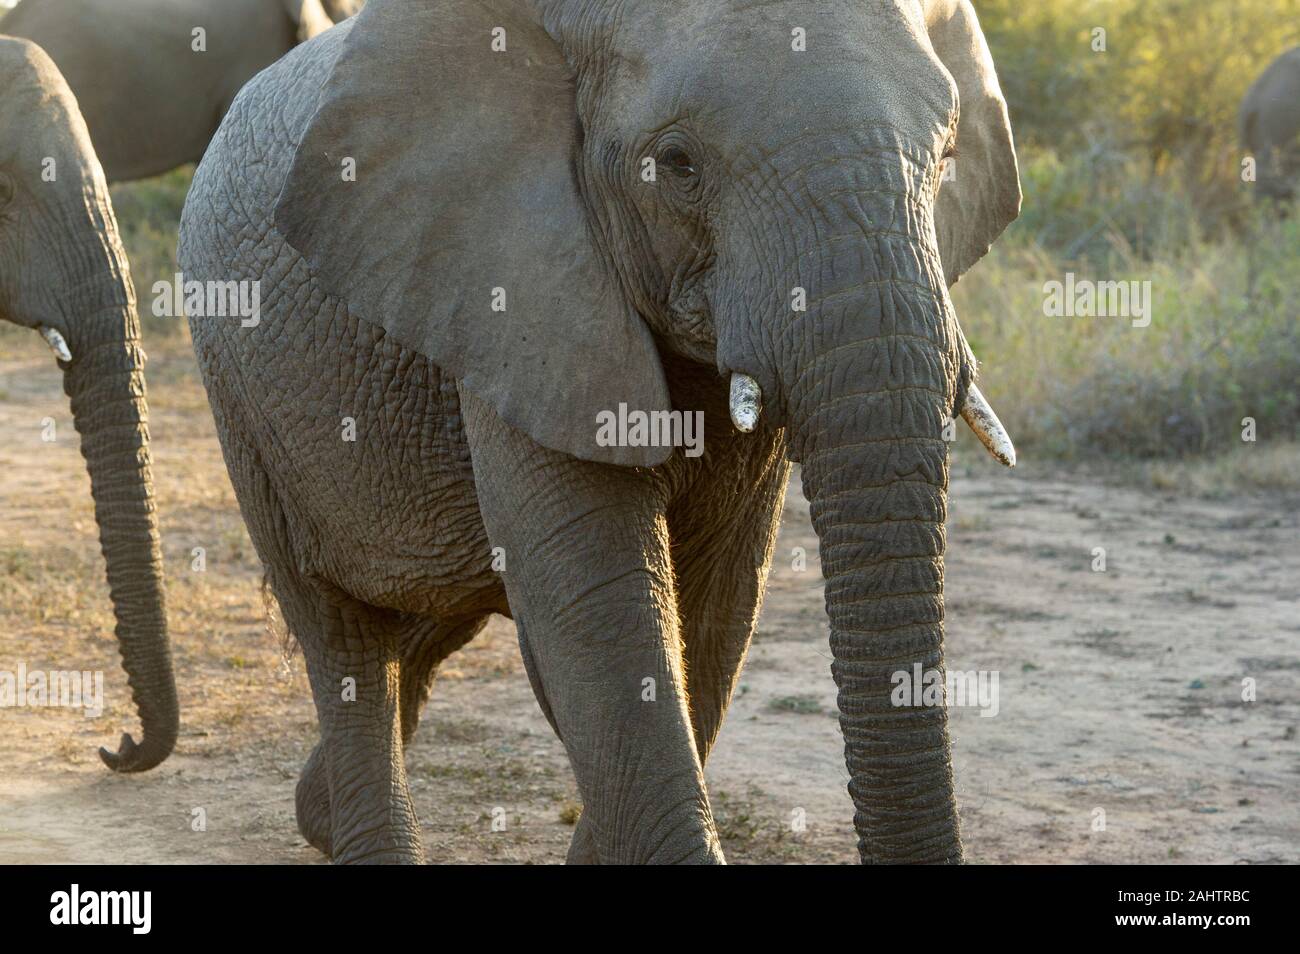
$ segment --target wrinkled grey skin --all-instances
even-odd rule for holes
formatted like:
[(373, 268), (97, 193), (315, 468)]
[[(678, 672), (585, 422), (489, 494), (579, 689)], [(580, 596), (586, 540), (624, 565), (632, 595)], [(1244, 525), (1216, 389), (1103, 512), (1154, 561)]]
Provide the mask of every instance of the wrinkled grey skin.
[[(1019, 187), (1004, 104), (968, 3), (887, 3), (701, 2), (464, 4), (371, 0), (360, 17), (299, 48), (244, 88), (198, 171), (183, 214), (179, 252), (188, 279), (262, 281), (260, 324), (191, 316), (192, 334), (234, 489), (286, 620), (304, 650), (322, 733), (296, 787), (299, 830), (338, 862), (419, 862), (425, 859), (402, 760), (440, 661), (476, 635), (492, 612), (513, 616), (536, 697), (566, 747), (585, 805), (568, 857), (570, 862), (722, 862), (703, 772), (755, 627), (792, 458), (800, 461), (821, 548), (842, 727), (863, 861), (958, 862), (962, 855), (944, 708), (893, 708), (891, 674), (917, 663), (942, 674), (942, 565), (947, 467), (943, 424), (961, 406), (974, 369), (946, 292), (1019, 210)], [(702, 410), (705, 453), (597, 445), (593, 411), (618, 406)], [(728, 418), (728, 374), (743, 371), (761, 383), (765, 405), (757, 431), (738, 434)], [(963, 89), (956, 178), (935, 195), (957, 113), (958, 85)], [(790, 51), (792, 26), (808, 29), (808, 53)], [(505, 26), (508, 52), (489, 52), (493, 25)], [(640, 178), (645, 156), (658, 157), (655, 183)], [(807, 311), (791, 311), (793, 288), (806, 289)], [(489, 308), (494, 287), (508, 294), (504, 312)]]
[(119, 752), (100, 751), (106, 763), (118, 772), (142, 771), (158, 765), (172, 751), (178, 732), (178, 709), (166, 622), (161, 550), (152, 484), (143, 353), (133, 287), (104, 178), (73, 96), (52, 61), (31, 42), (0, 36), (0, 222), (0, 318), (30, 328), (52, 328), (64, 338), (73, 360), (59, 361), (89, 474), (123, 662), (144, 731), (139, 745), (124, 734)]
[(1239, 112), (1239, 129), (1243, 145), (1256, 159), (1256, 188), (1262, 197), (1275, 200), (1288, 200), (1294, 197), (1300, 181), (1300, 46), (1279, 55), (1251, 86), (1244, 97)]
[[(297, 43), (326, 29), (355, 12), (361, 0), (24, 0), (0, 21), (0, 33), (30, 39), (40, 45), (58, 65), (77, 98), (108, 181), (113, 182), (156, 175), (183, 164), (198, 161), (237, 92), (250, 77), (288, 52)], [(192, 32), (197, 26), (206, 29), (206, 51), (194, 51)]]

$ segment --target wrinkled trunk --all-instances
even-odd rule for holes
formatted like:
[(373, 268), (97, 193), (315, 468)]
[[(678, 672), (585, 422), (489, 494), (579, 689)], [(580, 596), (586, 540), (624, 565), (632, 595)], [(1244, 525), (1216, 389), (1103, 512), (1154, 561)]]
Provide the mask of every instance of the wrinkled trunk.
[[(946, 464), (940, 440), (919, 428), (904, 426), (900, 437), (869, 448), (847, 433), (805, 456), (804, 479), (821, 548), (838, 701), (861, 856), (864, 861), (958, 861), (961, 854), (944, 706), (895, 706), (891, 698), (897, 672), (910, 679), (918, 662), (926, 673), (943, 671), (942, 561), (944, 546)], [(863, 415), (879, 413), (882, 403), (894, 403), (894, 421), (924, 420), (921, 405), (933, 404), (933, 395), (909, 388), (878, 399), (859, 397)]]
[[(962, 857), (944, 706), (894, 706), (891, 696), (898, 672), (913, 677), (915, 663), (944, 677), (943, 576), (945, 496), (948, 485), (948, 449), (941, 435), (952, 392), (940, 342), (883, 340), (862, 342), (851, 357), (831, 361), (819, 378), (827, 387), (791, 416), (803, 460), (803, 481), (820, 543), (835, 676), (859, 849), (865, 862), (955, 862)], [(866, 364), (909, 368), (906, 373), (865, 373)]]
[(88, 315), (76, 327), (71, 343), (74, 360), (65, 368), (65, 384), (90, 477), (96, 517), (116, 621), (116, 636), (143, 730), (140, 744), (124, 733), (117, 754), (101, 748), (101, 757), (110, 768), (120, 772), (144, 771), (160, 764), (171, 752), (178, 734), (178, 707), (166, 621), (161, 548), (152, 483), (146, 400), (138, 319), (130, 302)]
[[(835, 270), (848, 283), (809, 308), (808, 326), (815, 331), (782, 375), (794, 452), (803, 465), (804, 486), (821, 549), (835, 678), (861, 857), (864, 862), (957, 862), (961, 852), (944, 704), (897, 705), (891, 697), (902, 672), (911, 681), (916, 663), (929, 678), (943, 679), (943, 564), (948, 449), (942, 433), (962, 377), (956, 329), (925, 233), (917, 237), (874, 234), (854, 256), (860, 271)], [(874, 263), (875, 273), (861, 271), (862, 261)]]

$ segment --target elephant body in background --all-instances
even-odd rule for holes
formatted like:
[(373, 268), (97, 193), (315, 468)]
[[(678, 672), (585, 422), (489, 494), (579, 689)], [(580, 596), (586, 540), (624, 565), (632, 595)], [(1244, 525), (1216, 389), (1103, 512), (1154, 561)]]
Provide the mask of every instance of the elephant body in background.
[(1300, 46), (1284, 53), (1271, 63), (1250, 88), (1243, 99), (1239, 114), (1239, 127), (1243, 145), (1256, 159), (1257, 188), (1262, 196), (1284, 201), (1295, 196), (1300, 179)]
[(178, 732), (178, 708), (166, 622), (162, 559), (152, 482), (143, 352), (133, 286), (103, 174), (73, 96), (53, 62), (32, 42), (0, 36), (0, 277), (0, 318), (41, 331), (56, 349), (89, 473), (121, 652), (144, 731), (139, 745), (126, 735), (117, 754), (101, 750), (104, 760), (117, 771), (141, 771), (155, 766), (170, 754)]
[[(0, 20), (0, 33), (36, 41), (58, 65), (76, 97), (109, 182), (149, 177), (199, 159), (237, 92), (247, 80), (300, 42), (332, 26), (335, 19), (352, 15), (360, 0), (26, 0)], [(201, 42), (193, 31), (203, 29)]]
[[(340, 862), (418, 862), (425, 858), (402, 759), (440, 661), (476, 635), (491, 612), (512, 615), (535, 696), (566, 748), (585, 805), (568, 856), (574, 862), (721, 862), (703, 772), (756, 624), (791, 460), (800, 461), (820, 545), (859, 849), (865, 861), (959, 861), (961, 851), (944, 707), (894, 708), (892, 674), (919, 665), (942, 677), (942, 567), (948, 423), (981, 403), (946, 287), (975, 262), (1019, 210), (1019, 185), (1005, 105), (974, 12), (966, 0), (902, 3), (673, 2), (370, 0), (362, 14), (293, 51), (243, 89), (199, 167), (182, 217), (179, 256), (188, 281), (262, 283), (258, 322), (190, 313), (191, 334), (240, 508), (287, 623), (303, 649), (322, 734), (297, 783), (298, 826), (307, 839)], [(700, 456), (631, 430), (608, 439), (613, 416), (699, 414), (705, 436)], [(942, 176), (960, 140), (955, 177)]]

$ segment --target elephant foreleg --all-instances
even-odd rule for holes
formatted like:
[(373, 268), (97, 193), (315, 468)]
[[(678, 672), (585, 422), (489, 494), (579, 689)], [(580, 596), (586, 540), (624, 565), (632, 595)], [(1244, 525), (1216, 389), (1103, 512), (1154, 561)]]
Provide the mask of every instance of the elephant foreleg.
[[(683, 646), (692, 731), (701, 765), (707, 760), (735, 688), (755, 628), (790, 471), (775, 434), (762, 432), (726, 443), (719, 440), (687, 486), (668, 507), (668, 524)], [(596, 839), (586, 815), (580, 817), (569, 849), (568, 864), (597, 864)]]
[[(773, 447), (773, 452), (734, 463), (735, 474), (708, 475), (692, 493), (669, 508), (669, 524), (686, 663), (687, 685), (693, 733), (702, 765), (715, 742), (755, 630), (791, 467)], [(737, 482), (745, 489), (735, 493)], [(760, 433), (753, 440), (764, 440)]]
[[(400, 721), (403, 750), (410, 745), (419, 723), (421, 712), (429, 697), (438, 667), (443, 660), (474, 638), (486, 626), (489, 616), (483, 615), (454, 623), (418, 618), (412, 619), (399, 636), (402, 651), (399, 676)], [(318, 743), (304, 765), (295, 793), (296, 811), (299, 830), (308, 842), (328, 856), (333, 854), (331, 808), (323, 743)]]
[(717, 862), (722, 861), (691, 733), (682, 680), (681, 648), (669, 558), (664, 494), (652, 474), (580, 461), (542, 448), (500, 420), (491, 409), (462, 389), (461, 396), (481, 510), (492, 546), (504, 548), (506, 590), (537, 692), (567, 749), (601, 860), (618, 863)]
[[(400, 684), (401, 645), (384, 613), (303, 582), (297, 593), (276, 592), (287, 621), (302, 646), (320, 723), (321, 740), (305, 767), (296, 795), (300, 829), (309, 840), (339, 863), (424, 863), (417, 818), (409, 795), (402, 755)], [(327, 802), (329, 823), (327, 830), (321, 817)], [(323, 774), (326, 784), (322, 795), (319, 779)]]

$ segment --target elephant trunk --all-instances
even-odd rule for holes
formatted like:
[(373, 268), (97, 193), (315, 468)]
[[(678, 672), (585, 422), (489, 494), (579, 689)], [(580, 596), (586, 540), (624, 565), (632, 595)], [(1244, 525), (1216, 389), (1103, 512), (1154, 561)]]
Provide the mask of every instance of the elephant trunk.
[[(818, 380), (825, 390), (796, 402), (791, 417), (814, 527), (819, 537), (839, 708), (861, 857), (865, 861), (958, 861), (961, 853), (944, 705), (896, 705), (892, 695), (900, 674), (912, 681), (917, 665), (925, 673), (943, 675), (943, 564), (948, 452), (942, 433), (954, 388), (938, 342), (899, 338), (862, 341), (849, 357), (832, 360)], [(864, 367), (893, 368), (897, 374), (868, 374)]]
[[(962, 855), (943, 693), (922, 695), (925, 685), (943, 685), (943, 565), (948, 467), (947, 426), (972, 371), (946, 293), (930, 228), (906, 234), (881, 230), (855, 218), (856, 242), (840, 241), (834, 281), (793, 325), (793, 350), (778, 361), (777, 378), (794, 458), (802, 462), (804, 487), (820, 544), (835, 682), (861, 858), (865, 862), (959, 862)], [(896, 692), (921, 674), (915, 695)]]
[(99, 750), (107, 766), (118, 772), (143, 772), (161, 763), (172, 752), (178, 733), (178, 705), (166, 619), (161, 547), (152, 482), (146, 398), (138, 318), (130, 300), (88, 315), (75, 327), (71, 362), (65, 364), (65, 385), (88, 470), (116, 622), (116, 636), (144, 734), (139, 745), (125, 733), (118, 752)]
[(880, 428), (846, 429), (805, 454), (803, 477), (821, 550), (832, 660), (862, 861), (959, 861), (961, 852), (944, 706), (920, 704), (919, 694), (897, 706), (893, 694), (900, 678), (911, 684), (917, 671), (943, 681), (943, 564), (947, 456), (935, 420), (933, 393), (918, 386), (854, 397), (854, 417), (863, 422), (883, 413), (891, 416), (897, 437), (857, 436)]

